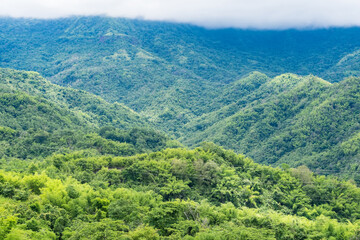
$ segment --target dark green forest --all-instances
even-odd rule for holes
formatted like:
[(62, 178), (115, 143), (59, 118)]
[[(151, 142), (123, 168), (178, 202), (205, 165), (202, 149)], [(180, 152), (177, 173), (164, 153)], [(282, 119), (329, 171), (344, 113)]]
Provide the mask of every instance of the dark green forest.
[(103, 17), (71, 17), (48, 20), (0, 18), (0, 239), (12, 240), (35, 239), (126, 239), (130, 240), (153, 239), (237, 239), (360, 240), (360, 94), (359, 54), (360, 28), (331, 28), (327, 29), (268, 31), (232, 29), (207, 29), (190, 25)]

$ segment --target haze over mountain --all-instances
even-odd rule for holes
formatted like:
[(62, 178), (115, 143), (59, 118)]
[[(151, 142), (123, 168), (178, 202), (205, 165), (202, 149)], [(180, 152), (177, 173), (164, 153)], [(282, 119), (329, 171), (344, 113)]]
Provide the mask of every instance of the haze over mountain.
[(125, 0), (118, 1), (112, 0), (79, 0), (75, 1), (69, 0), (3, 0), (0, 4), (0, 16), (22, 17), (33, 18), (52, 18), (67, 17), (77, 15), (87, 16), (100, 15), (104, 15), (114, 17), (121, 17), (174, 22), (183, 23), (188, 23), (213, 28), (233, 27), (238, 28), (272, 29), (342, 27), (360, 26), (360, 18), (358, 12), (360, 4), (357, 0), (319, 0), (315, 1), (307, 0), (293, 0), (289, 1), (283, 0), (258, 0), (254, 1), (240, 0), (225, 0), (221, 1), (213, 0)]

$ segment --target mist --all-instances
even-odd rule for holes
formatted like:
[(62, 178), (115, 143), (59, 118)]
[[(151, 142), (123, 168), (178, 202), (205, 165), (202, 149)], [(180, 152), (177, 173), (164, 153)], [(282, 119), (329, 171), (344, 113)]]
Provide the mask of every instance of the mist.
[(352, 0), (259, 0), (223, 0), (221, 1), (209, 0), (108, 0), (2, 0), (0, 3), (0, 15), (3, 16), (33, 18), (54, 18), (65, 17), (75, 15), (104, 15), (114, 17), (137, 18), (148, 20), (169, 21), (174, 22), (189, 23), (210, 28), (221, 28), (225, 27), (267, 29), (306, 28), (340, 27), (360, 26), (360, 1)]

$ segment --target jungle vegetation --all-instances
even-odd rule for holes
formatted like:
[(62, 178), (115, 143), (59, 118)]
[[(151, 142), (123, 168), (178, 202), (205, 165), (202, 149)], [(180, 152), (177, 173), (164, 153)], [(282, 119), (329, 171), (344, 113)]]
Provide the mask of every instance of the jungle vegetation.
[(360, 239), (360, 127), (359, 28), (337, 28), (310, 30), (263, 31), (230, 29), (206, 29), (190, 25), (103, 17), (71, 17), (48, 20), (0, 18), (0, 239), (13, 240), (44, 239), (125, 239), (130, 240), (153, 239), (230, 239), (274, 239), (353, 240)]

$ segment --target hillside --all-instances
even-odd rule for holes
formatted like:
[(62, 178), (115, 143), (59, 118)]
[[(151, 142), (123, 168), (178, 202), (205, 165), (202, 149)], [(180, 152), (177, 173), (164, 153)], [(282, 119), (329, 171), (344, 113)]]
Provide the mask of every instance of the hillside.
[(327, 79), (342, 79), (347, 77), (354, 76), (359, 77), (360, 75), (359, 63), (360, 59), (360, 51), (356, 49), (356, 51), (350, 53), (346, 55), (342, 58), (333, 66), (325, 72), (324, 77)]
[[(0, 69), (0, 221), (0, 239), (105, 239), (267, 239), (355, 239), (359, 237), (360, 205), (360, 189), (356, 186), (360, 181), (344, 181), (331, 177), (318, 176), (304, 166), (293, 168), (283, 165), (281, 169), (255, 163), (248, 157), (222, 148), (212, 143), (202, 143), (200, 148), (191, 149), (179, 148), (181, 144), (150, 128), (148, 123), (131, 110), (119, 104), (112, 104), (86, 92), (62, 87), (52, 84), (34, 72)], [(223, 97), (235, 98), (240, 95), (246, 96), (250, 106), (258, 101), (272, 102), (284, 93), (304, 94), (299, 89), (308, 84), (308, 96), (315, 96), (318, 90), (332, 89), (330, 83), (311, 77), (303, 79), (294, 75), (284, 75), (271, 79), (260, 73), (254, 73), (243, 81), (236, 82)], [(339, 83), (338, 95), (343, 97), (346, 91), (357, 93), (351, 86), (357, 83), (355, 78)], [(229, 103), (224, 100), (213, 106), (222, 109)], [(267, 85), (261, 95), (255, 93)], [(347, 143), (357, 142), (355, 137)]]
[[(67, 89), (63, 97), (56, 93), (64, 91), (59, 85), (46, 91), (44, 97), (61, 105), (66, 105), (73, 111), (80, 111), (85, 120), (98, 127), (109, 125), (129, 129), (135, 125), (141, 126), (140, 118), (145, 119), (154, 127), (165, 132), (188, 146), (196, 146), (203, 141), (212, 141), (223, 146), (249, 155), (257, 162), (278, 165), (285, 163), (295, 166), (305, 164), (313, 170), (323, 174), (332, 173), (352, 177), (358, 166), (357, 136), (358, 132), (357, 105), (345, 107), (347, 101), (357, 101), (346, 88), (340, 88), (345, 96), (340, 96), (335, 89), (338, 85), (331, 87), (320, 79), (290, 75), (290, 81), (281, 80), (281, 73), (310, 74), (325, 78), (328, 82), (336, 82), (346, 77), (358, 75), (358, 48), (356, 39), (360, 36), (358, 28), (315, 30), (259, 31), (230, 29), (210, 30), (189, 25), (100, 17), (76, 17), (52, 20), (0, 18), (0, 66), (36, 70), (52, 82), (92, 92), (114, 104), (110, 104), (85, 92)], [(326, 102), (334, 95), (346, 111), (325, 111)], [(323, 110), (313, 110), (317, 104), (325, 103)], [(29, 90), (28, 94), (40, 94), (39, 90)], [(331, 114), (339, 114), (338, 125), (332, 122), (337, 116)], [(319, 111), (326, 115), (323, 120), (317, 115)], [(18, 90), (27, 91), (29, 83)], [(50, 83), (40, 84), (45, 90)], [(310, 122), (318, 117), (317, 124)], [(132, 112), (126, 106), (138, 112)], [(283, 106), (278, 107), (279, 100)]]
[(358, 240), (360, 236), (360, 28), (340, 28), (293, 30), (209, 29), (183, 24), (93, 16), (42, 20), (0, 17), (0, 240), (105, 240), (177, 240), (263, 240)]
[(168, 149), (158, 152), (127, 157), (101, 156), (93, 156), (79, 152), (55, 155), (42, 161), (26, 161), (14, 167), (8, 166), (8, 172), (0, 171), (0, 203), (0, 238), (5, 239), (108, 239), (254, 239), (355, 239), (359, 237), (360, 201), (360, 189), (351, 183), (313, 175), (307, 168), (281, 170), (253, 163), (251, 159), (224, 150), (213, 144), (205, 144), (201, 147), (193, 150), (179, 149)]
[(38, 73), (34, 72), (19, 71), (10, 69), (0, 69), (0, 86), (2, 90), (10, 93), (19, 91), (33, 96), (37, 96), (43, 98), (60, 106), (68, 109), (91, 122), (91, 124), (101, 127), (101, 126), (112, 125), (121, 129), (128, 129), (132, 127), (143, 127), (150, 126), (139, 115), (124, 105), (117, 103), (110, 104), (101, 98), (87, 92), (70, 88), (63, 87), (53, 84), (41, 77)]
[(111, 104), (98, 97), (86, 92), (58, 86), (50, 83), (34, 72), (17, 71), (8, 69), (0, 69), (0, 157), (10, 158), (14, 157), (23, 159), (48, 156), (56, 152), (66, 152), (83, 149), (93, 149), (100, 153), (109, 153), (117, 155), (127, 155), (152, 150), (160, 150), (172, 141), (163, 134), (151, 129), (149, 124), (137, 114), (128, 108), (116, 103)]
[(360, 108), (360, 88), (360, 78), (350, 78), (340, 82), (332, 84), (313, 76), (302, 77), (290, 74), (285, 74), (271, 79), (260, 73), (254, 73), (244, 79), (240, 80), (229, 87), (227, 91), (214, 102), (226, 102), (225, 96), (237, 100), (233, 102), (193, 120), (185, 126), (183, 137), (179, 139), (187, 145), (195, 145), (205, 140), (211, 141), (251, 156), (255, 161), (275, 165), (286, 163), (292, 166), (306, 165), (315, 171), (324, 174), (339, 174), (352, 176), (358, 172), (359, 165), (358, 160), (359, 156)]
[(189, 25), (102, 17), (74, 17), (51, 20), (0, 18), (0, 66), (26, 70), (36, 71), (49, 80), (58, 84), (88, 91), (100, 96), (108, 101), (122, 103), (146, 117), (160, 128), (177, 136), (178, 127), (203, 114), (212, 104), (212, 100), (230, 85), (254, 71), (258, 71), (272, 77), (285, 73), (291, 73), (303, 75), (313, 74), (332, 82), (340, 81), (345, 76), (356, 74), (357, 57), (349, 61), (343, 61), (359, 49), (360, 28), (337, 28), (313, 30), (260, 31), (231, 29), (211, 30)]

